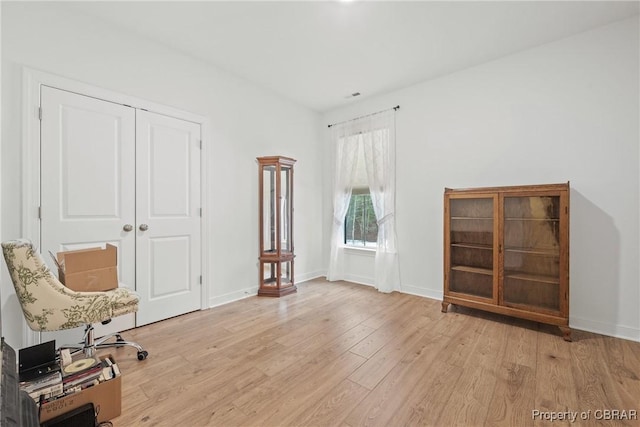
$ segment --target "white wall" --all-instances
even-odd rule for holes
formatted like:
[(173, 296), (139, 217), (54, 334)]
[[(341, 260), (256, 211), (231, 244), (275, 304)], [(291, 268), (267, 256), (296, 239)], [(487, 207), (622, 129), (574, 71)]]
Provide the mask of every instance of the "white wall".
[[(443, 188), (571, 182), (570, 326), (640, 341), (639, 208), (639, 113), (639, 25), (636, 17), (385, 95), (374, 98), (325, 114), (324, 125), (399, 105), (397, 116), (397, 220), (402, 291), (441, 299), (443, 283)], [(373, 259), (366, 265), (361, 258), (352, 262), (351, 276), (373, 280)], [(325, 184), (325, 229), (331, 226), (330, 175)], [(330, 159), (329, 151), (325, 148), (325, 159)], [(325, 255), (329, 244), (325, 239)]]
[[(5, 240), (21, 237), (22, 66), (26, 66), (100, 87), (195, 113), (208, 118), (211, 125), (208, 141), (212, 144), (207, 198), (211, 201), (212, 231), (207, 238), (211, 245), (209, 264), (211, 275), (208, 283), (211, 307), (257, 291), (258, 217), (256, 157), (279, 154), (296, 158), (295, 175), (296, 277), (298, 281), (321, 275), (321, 211), (322, 165), (316, 160), (321, 157), (320, 146), (319, 115), (217, 69), (165, 47), (89, 17), (77, 14), (58, 4), (44, 3), (10, 3), (2, 2), (2, 122), (2, 184), (1, 239)], [(3, 333), (14, 348), (22, 347), (22, 315), (4, 265), (0, 289)]]

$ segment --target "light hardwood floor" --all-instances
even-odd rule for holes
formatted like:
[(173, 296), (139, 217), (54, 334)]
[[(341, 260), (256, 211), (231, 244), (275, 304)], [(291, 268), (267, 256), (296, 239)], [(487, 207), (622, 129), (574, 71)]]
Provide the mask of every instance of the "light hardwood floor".
[[(423, 425), (444, 426), (619, 425), (640, 426), (640, 412), (635, 420), (619, 421), (603, 419), (609, 410), (640, 410), (640, 343), (574, 330), (572, 343), (564, 342), (557, 328), (458, 307), (441, 314), (439, 301), (403, 294), (381, 294), (371, 288), (343, 282), (329, 283), (322, 279), (300, 284), (297, 293), (281, 298), (252, 297), (210, 310), (196, 312), (125, 332), (125, 338), (140, 342), (149, 352), (148, 360), (137, 361), (134, 350), (120, 349), (112, 351), (122, 371), (122, 415), (112, 420), (115, 426), (380, 426)], [(577, 412), (576, 423), (533, 420), (534, 411)], [(590, 421), (579, 421), (586, 413)]]

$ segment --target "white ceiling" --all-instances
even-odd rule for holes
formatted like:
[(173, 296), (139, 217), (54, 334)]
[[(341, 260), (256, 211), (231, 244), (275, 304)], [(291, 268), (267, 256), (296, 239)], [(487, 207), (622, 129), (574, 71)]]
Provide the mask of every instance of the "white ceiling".
[[(243, 2), (168, 2), (160, 1), (122, 2), (68, 2), (67, 6), (147, 37), (234, 74), (316, 111), (323, 112), (366, 97), (405, 87), (638, 14), (639, 2), (595, 1), (476, 2), (394, 1), (379, 2), (367, 1), (339, 2), (335, 1)], [(346, 99), (352, 92), (361, 92), (361, 97)]]

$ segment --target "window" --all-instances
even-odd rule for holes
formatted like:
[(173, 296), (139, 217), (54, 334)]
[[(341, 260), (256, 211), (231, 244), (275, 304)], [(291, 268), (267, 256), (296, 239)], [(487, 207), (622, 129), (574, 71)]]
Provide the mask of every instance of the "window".
[(367, 187), (363, 189), (354, 189), (352, 193), (348, 209), (345, 220), (344, 231), (344, 242), (346, 246), (376, 248), (377, 243), (378, 227), (369, 190)]
[[(355, 154), (355, 169), (352, 176), (352, 192), (347, 212), (344, 223), (344, 242), (345, 246), (376, 249), (377, 244), (378, 226), (369, 189), (364, 150), (364, 143), (358, 143), (358, 147)], [(362, 133), (354, 137), (357, 140), (362, 139)]]

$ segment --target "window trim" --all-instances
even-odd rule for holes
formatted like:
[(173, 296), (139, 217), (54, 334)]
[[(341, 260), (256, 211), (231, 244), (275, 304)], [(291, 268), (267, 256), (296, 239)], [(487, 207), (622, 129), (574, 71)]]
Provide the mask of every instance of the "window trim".
[(374, 257), (377, 251), (375, 248), (364, 247), (358, 246), (351, 246), (344, 244), (344, 248), (347, 254), (348, 253), (355, 255), (367, 257)]

